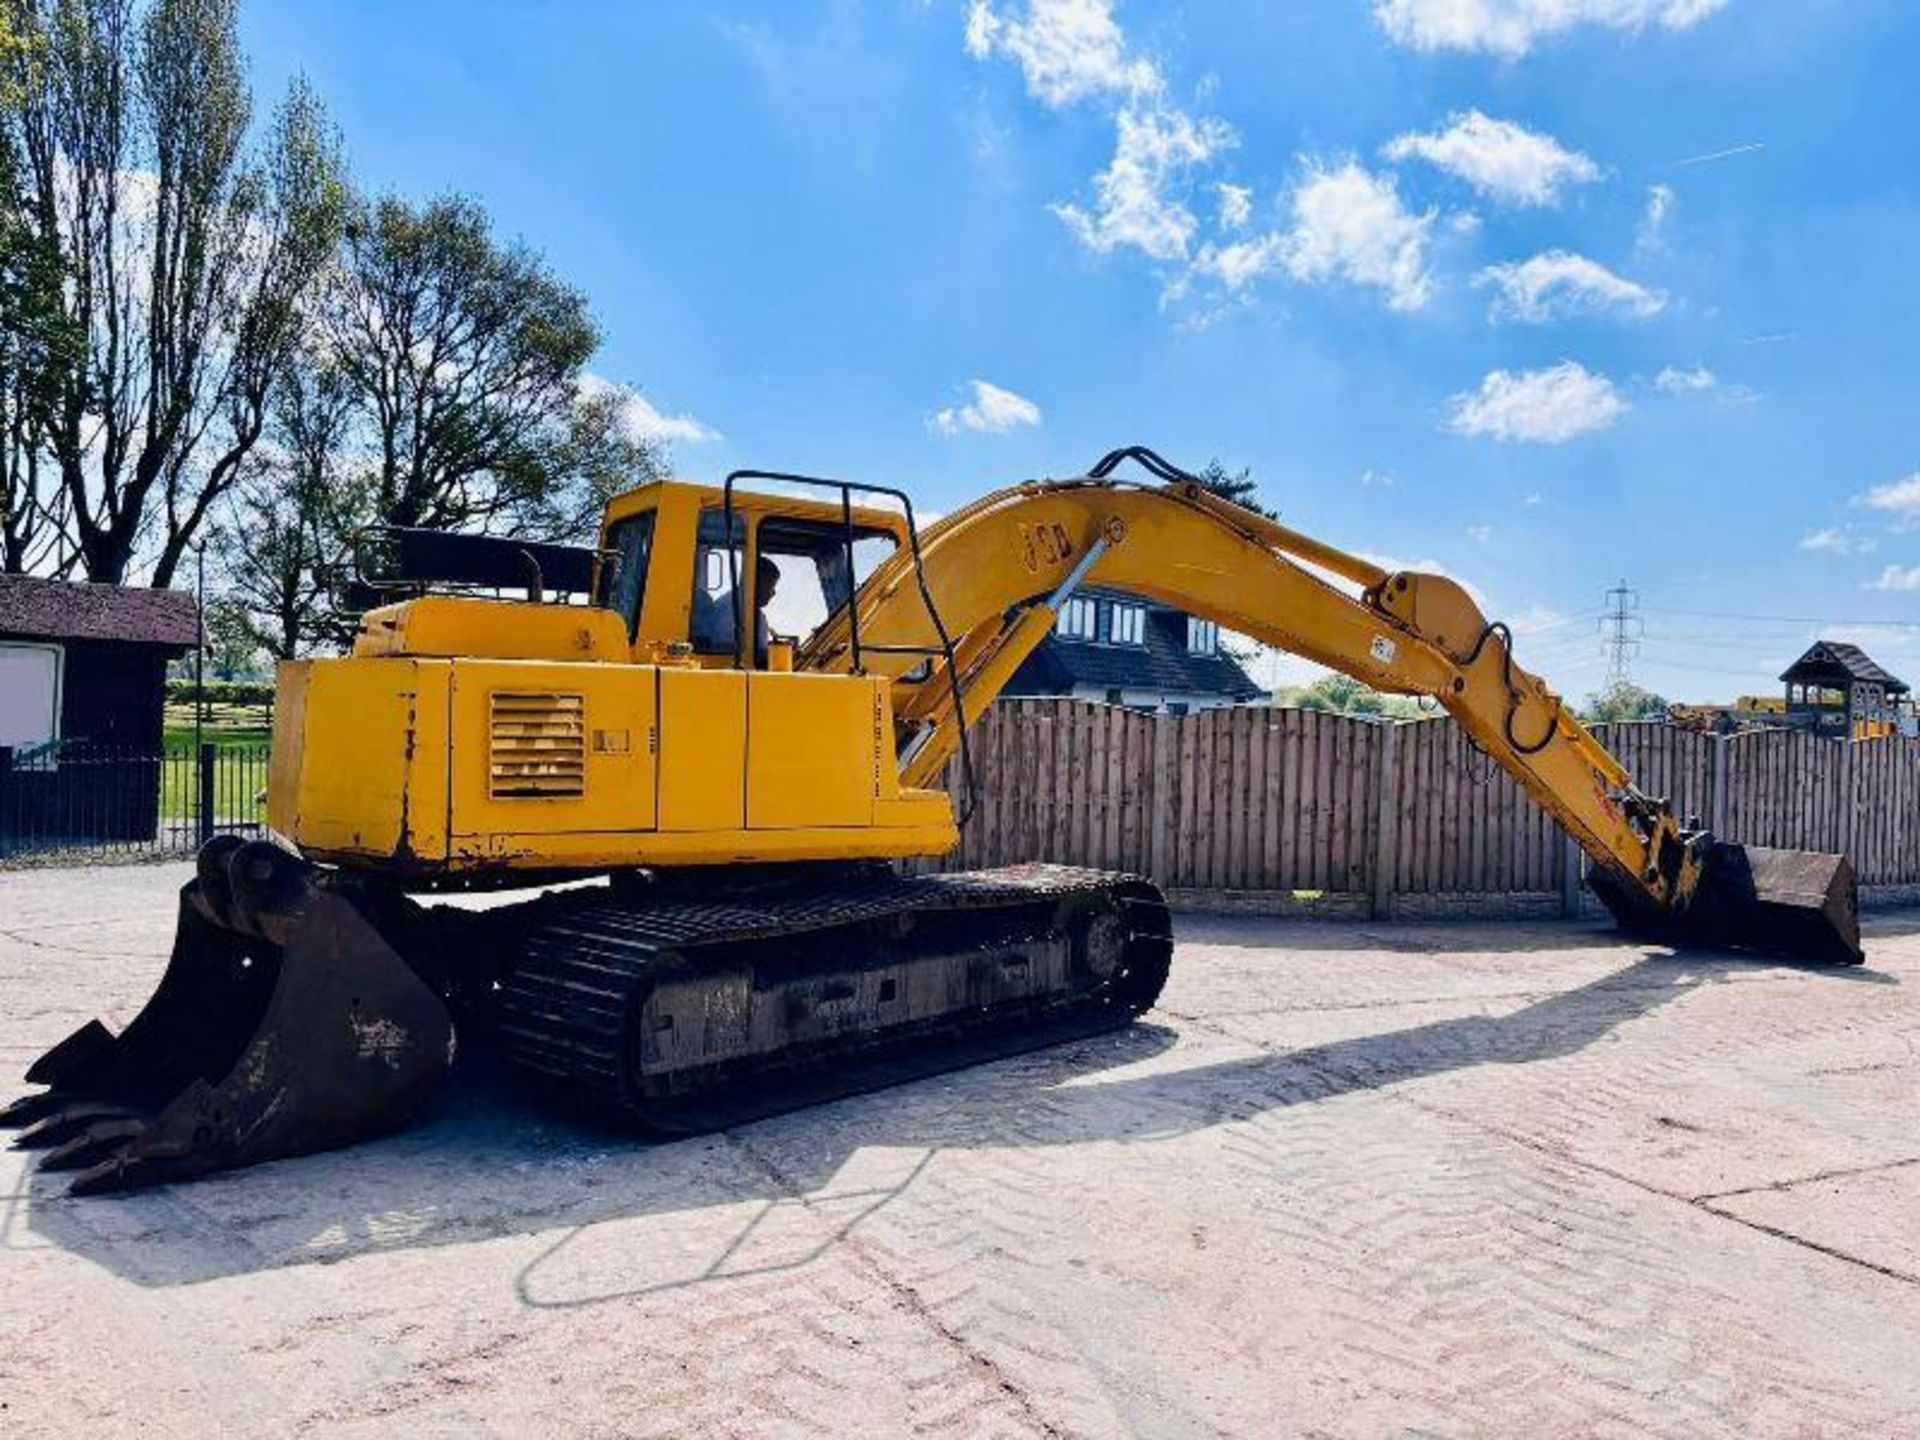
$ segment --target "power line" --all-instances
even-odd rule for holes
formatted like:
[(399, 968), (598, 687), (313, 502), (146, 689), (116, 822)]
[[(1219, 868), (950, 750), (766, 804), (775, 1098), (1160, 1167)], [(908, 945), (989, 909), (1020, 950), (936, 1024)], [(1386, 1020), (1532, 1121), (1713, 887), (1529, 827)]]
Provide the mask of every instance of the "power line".
[(1750, 623), (1827, 626), (1871, 626), (1920, 631), (1920, 623), (1910, 620), (1869, 619), (1859, 618), (1770, 616), (1731, 612), (1721, 612), (1652, 606), (1645, 609), (1649, 613), (1686, 616)]
[(1677, 667), (1683, 667), (1688, 670), (1733, 676), (1749, 680), (1765, 678), (1765, 666), (1743, 668), (1705, 663), (1694, 660), (1689, 657), (1657, 655), (1654, 659), (1660, 664)]

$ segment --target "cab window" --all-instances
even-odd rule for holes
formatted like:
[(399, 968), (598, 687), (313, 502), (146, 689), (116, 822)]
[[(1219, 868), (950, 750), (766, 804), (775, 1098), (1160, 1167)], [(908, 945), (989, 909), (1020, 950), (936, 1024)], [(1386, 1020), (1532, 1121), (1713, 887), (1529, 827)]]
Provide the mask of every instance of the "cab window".
[(896, 538), (890, 532), (856, 529), (850, 574), (844, 528), (837, 525), (769, 518), (761, 523), (758, 534), (758, 555), (770, 568), (776, 582), (772, 599), (764, 605), (770, 637), (802, 642), (849, 602), (852, 592), (897, 546)]
[(715, 655), (732, 655), (736, 653), (733, 591), (736, 576), (745, 584), (744, 520), (738, 513), (733, 518), (733, 545), (728, 547), (724, 514), (718, 507), (702, 511), (697, 531), (689, 638), (696, 653)]
[(616, 557), (607, 573), (601, 603), (621, 615), (625, 622), (630, 641), (636, 637), (656, 519), (655, 512), (645, 511), (617, 522), (609, 531), (607, 548), (613, 551)]

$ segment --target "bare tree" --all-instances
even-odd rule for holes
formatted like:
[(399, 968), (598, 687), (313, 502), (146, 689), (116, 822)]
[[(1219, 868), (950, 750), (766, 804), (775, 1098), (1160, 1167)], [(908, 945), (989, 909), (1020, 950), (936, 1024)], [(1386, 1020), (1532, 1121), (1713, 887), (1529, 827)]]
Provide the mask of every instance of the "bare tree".
[(19, 97), (7, 117), (25, 172), (24, 214), (35, 235), (57, 253), (63, 273), (64, 320), (84, 338), (84, 354), (64, 371), (43, 443), (62, 491), (61, 517), (90, 579), (123, 582), (143, 552), (152, 556), (152, 583), (168, 585), (212, 508), (259, 439), (270, 394), (300, 335), (300, 303), (334, 250), (347, 203), (337, 144), (310, 89), (296, 84), (255, 150), (247, 144), (252, 105), (237, 44), (235, 0), (4, 0), (12, 28), (34, 59), (11, 66)]
[(253, 454), (228, 498), (215, 545), (229, 623), (274, 658), (294, 658), (337, 630), (331, 599), (332, 581), (344, 564), (354, 531), (366, 518), (367, 486), (348, 471), (354, 460), (350, 442), (357, 417), (352, 392), (340, 372), (306, 355), (275, 390), (266, 440)]

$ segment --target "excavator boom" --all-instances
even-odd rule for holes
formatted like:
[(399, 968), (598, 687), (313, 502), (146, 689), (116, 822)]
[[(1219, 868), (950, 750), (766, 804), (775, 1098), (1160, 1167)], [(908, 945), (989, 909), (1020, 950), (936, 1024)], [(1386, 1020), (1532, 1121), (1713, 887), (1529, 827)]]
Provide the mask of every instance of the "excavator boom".
[[(944, 854), (958, 839), (953, 800), (933, 787), (979, 717), (1084, 583), (1154, 598), (1395, 693), (1432, 697), (1591, 857), (1593, 889), (1633, 933), (1841, 962), (1861, 961), (1852, 872), (1844, 857), (1740, 847), (1679, 823), (1514, 655), (1514, 636), (1452, 579), (1382, 568), (1224, 500), (1147, 450), (1114, 451), (1084, 476), (1003, 488), (919, 531), (908, 500), (788, 474), (737, 474), (718, 490), (663, 481), (615, 498), (595, 550), (389, 533), (380, 544), (404, 583), (526, 584), (526, 601), (424, 593), (368, 612), (349, 656), (282, 666), (267, 808), (278, 841), (214, 841), (184, 893), (172, 962), (148, 1006), (117, 1036), (95, 1021), (36, 1061), (27, 1078), (46, 1087), (0, 1113), (84, 1192), (156, 1183), (339, 1145), (395, 1128), (431, 1101), (461, 1038), (493, 1035), (512, 1066), (581, 1108), (655, 1134), (679, 1134), (1126, 1022), (1154, 1005), (1173, 953), (1167, 904), (1150, 880), (1041, 865), (961, 875), (903, 876), (889, 862)], [(594, 877), (606, 880), (479, 913), (419, 903), (421, 890)], [(797, 646), (775, 635), (769, 604), (784, 578), (813, 584), (825, 616)], [(748, 491), (737, 480), (827, 489), (829, 500)], [(861, 548), (892, 550), (862, 580)], [(586, 592), (591, 604), (553, 604), (548, 590)], [(1118, 479), (1133, 460), (1160, 484)]]
[[(1510, 627), (1486, 618), (1466, 588), (1445, 576), (1388, 570), (1222, 499), (1148, 450), (1113, 451), (1081, 479), (1035, 482), (998, 491), (929, 528), (920, 545), (928, 598), (907, 581), (909, 557), (897, 556), (862, 587), (852, 611), (815, 633), (801, 664), (826, 670), (885, 669), (896, 675), (894, 711), (902, 728), (903, 784), (930, 783), (964, 742), (964, 733), (1051, 628), (1062, 605), (1082, 583), (1141, 594), (1354, 677), (1381, 691), (1432, 698), (1574, 838), (1592, 862), (1592, 887), (1619, 921), (1637, 933), (1845, 963), (1861, 961), (1852, 869), (1843, 856), (1740, 847), (1681, 824), (1667, 799), (1645, 795), (1620, 763), (1540, 679), (1517, 664)], [(936, 613), (957, 637), (955, 674), (938, 660), (928, 674), (908, 674), (900, 659), (928, 649)], [(1113, 477), (1124, 460), (1139, 460), (1165, 484), (1139, 486)]]

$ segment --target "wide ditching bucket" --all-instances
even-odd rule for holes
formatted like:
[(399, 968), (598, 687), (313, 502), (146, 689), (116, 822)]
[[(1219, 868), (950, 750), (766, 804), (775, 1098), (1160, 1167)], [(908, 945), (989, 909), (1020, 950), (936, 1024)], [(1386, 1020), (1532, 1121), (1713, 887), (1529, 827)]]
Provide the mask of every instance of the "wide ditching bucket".
[(305, 863), (272, 845), (224, 838), (203, 849), (196, 879), (183, 888), (175, 945), (160, 985), (143, 1009), (117, 1037), (96, 1019), (38, 1058), (25, 1078), (47, 1088), (0, 1110), (0, 1126), (25, 1127), (15, 1145), (48, 1149), (40, 1168), (78, 1171), (70, 1189), (80, 1194), (138, 1187), (335, 1147), (398, 1128), (434, 1094), (450, 1063), (454, 1031), (447, 1008), (376, 928), (363, 900), (320, 883)]
[(1864, 961), (1857, 910), (1857, 885), (1851, 864), (1843, 855), (1740, 845), (1716, 840), (1708, 842), (1701, 879), (1684, 911), (1676, 916), (1649, 915), (1642, 901), (1597, 869), (1590, 879), (1594, 889), (1625, 928), (1683, 944), (1732, 948), (1806, 962), (1856, 964)]

